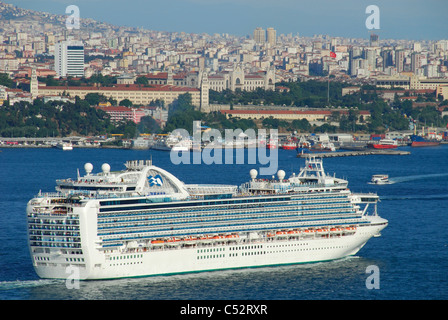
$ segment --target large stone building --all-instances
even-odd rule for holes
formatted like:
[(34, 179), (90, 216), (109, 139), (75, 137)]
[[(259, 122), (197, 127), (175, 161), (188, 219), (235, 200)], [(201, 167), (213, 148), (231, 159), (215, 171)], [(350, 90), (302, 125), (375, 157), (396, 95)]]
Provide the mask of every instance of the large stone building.
[(266, 90), (275, 90), (275, 71), (271, 68), (266, 71), (262, 71), (255, 73), (246, 74), (242, 66), (238, 65), (230, 72), (224, 72), (212, 75), (209, 76), (209, 86), (211, 90), (218, 91), (229, 90), (233, 91), (237, 90), (246, 91), (253, 91), (259, 88)]
[(425, 77), (421, 77), (413, 75), (400, 74), (396, 76), (380, 76), (376, 77), (375, 81), (375, 85), (378, 87), (389, 88), (398, 87), (410, 90), (424, 90), (428, 89), (433, 90), (437, 90), (438, 87), (448, 85), (448, 78), (430, 79)]
[[(253, 120), (270, 118), (282, 120), (289, 120), (289, 121), (305, 119), (310, 122), (319, 121), (326, 121), (330, 120), (334, 112), (337, 112), (341, 115), (348, 115), (349, 111), (345, 109), (335, 109), (333, 110), (221, 110), (220, 112), (228, 118), (253, 119)], [(370, 116), (370, 112), (363, 110), (358, 110), (358, 120), (361, 120), (361, 116), (365, 120)]]
[[(190, 93), (192, 97), (192, 104), (198, 108), (201, 108), (201, 101), (204, 103), (208, 103), (208, 91), (201, 95), (201, 90), (197, 88), (191, 88), (179, 86), (167, 85), (154, 85), (147, 87), (140, 85), (118, 85), (118, 84), (112, 87), (100, 87), (92, 86), (88, 87), (84, 86), (57, 86), (51, 87), (43, 86), (39, 86), (39, 95), (46, 96), (59, 96), (64, 94), (73, 97), (78, 96), (83, 99), (88, 93), (97, 93), (113, 99), (119, 102), (125, 99), (129, 100), (136, 105), (147, 105), (152, 101), (163, 100), (167, 106), (177, 99), (179, 95), (186, 93)], [(205, 102), (205, 94), (207, 98)]]
[(201, 88), (205, 79), (207, 79), (209, 89), (220, 92), (228, 89), (232, 91), (238, 90), (249, 91), (253, 91), (259, 88), (266, 90), (275, 90), (275, 72), (273, 68), (271, 68), (266, 71), (261, 71), (254, 73), (246, 73), (241, 65), (237, 65), (230, 71), (209, 74), (204, 71), (197, 71), (186, 73), (173, 74), (171, 71), (146, 75), (149, 84), (170, 84), (178, 86), (185, 86), (195, 88)]

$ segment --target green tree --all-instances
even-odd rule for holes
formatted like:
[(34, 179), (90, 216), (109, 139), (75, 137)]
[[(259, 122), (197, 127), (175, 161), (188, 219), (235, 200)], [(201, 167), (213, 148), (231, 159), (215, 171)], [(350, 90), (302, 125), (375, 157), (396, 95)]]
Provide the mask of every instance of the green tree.
[(136, 84), (147, 85), (149, 84), (148, 79), (148, 78), (144, 76), (141, 76), (137, 78), (135, 82)]
[(128, 99), (123, 99), (125, 100), (121, 100), (119, 104), (120, 106), (131, 107), (132, 107), (133, 103)]
[(0, 85), (7, 86), (5, 87), (11, 88), (15, 88), (15, 84), (13, 80), (9, 78), (8, 74), (4, 73), (0, 73)]

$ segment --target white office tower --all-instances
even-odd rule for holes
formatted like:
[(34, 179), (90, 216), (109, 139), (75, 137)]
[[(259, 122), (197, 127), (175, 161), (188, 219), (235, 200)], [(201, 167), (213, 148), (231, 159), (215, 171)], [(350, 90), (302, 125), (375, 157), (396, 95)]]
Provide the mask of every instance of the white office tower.
[(57, 76), (62, 77), (71, 76), (76, 77), (80, 77), (84, 76), (84, 44), (80, 41), (63, 41), (55, 44), (55, 69)]

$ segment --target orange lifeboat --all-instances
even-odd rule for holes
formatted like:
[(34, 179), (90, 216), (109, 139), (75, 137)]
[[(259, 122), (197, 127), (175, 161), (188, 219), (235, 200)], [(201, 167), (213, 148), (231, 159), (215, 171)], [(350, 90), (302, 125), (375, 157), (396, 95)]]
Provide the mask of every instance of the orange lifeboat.
[(285, 231), (278, 231), (277, 233), (276, 231), (276, 236), (281, 238), (283, 237), (287, 237), (288, 235), (289, 234)]
[(351, 232), (355, 232), (356, 231), (356, 227), (347, 227), (346, 226), (345, 231)]
[(202, 236), (198, 239), (203, 240), (210, 240), (213, 238), (210, 236)]

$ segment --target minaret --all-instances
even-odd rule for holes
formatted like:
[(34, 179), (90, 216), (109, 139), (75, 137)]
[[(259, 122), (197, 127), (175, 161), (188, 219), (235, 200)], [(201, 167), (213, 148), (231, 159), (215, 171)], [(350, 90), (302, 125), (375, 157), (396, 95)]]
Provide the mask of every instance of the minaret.
[(167, 83), (165, 84), (170, 85), (174, 85), (173, 74), (172, 70), (170, 67), (168, 70), (167, 81)]
[(200, 102), (200, 111), (205, 112), (209, 112), (209, 84), (207, 72), (204, 70), (201, 77), (200, 92), (201, 101)]
[(36, 70), (34, 67), (32, 70), (30, 86), (30, 92), (32, 96), (33, 99), (36, 99), (38, 95), (38, 81), (37, 77)]

